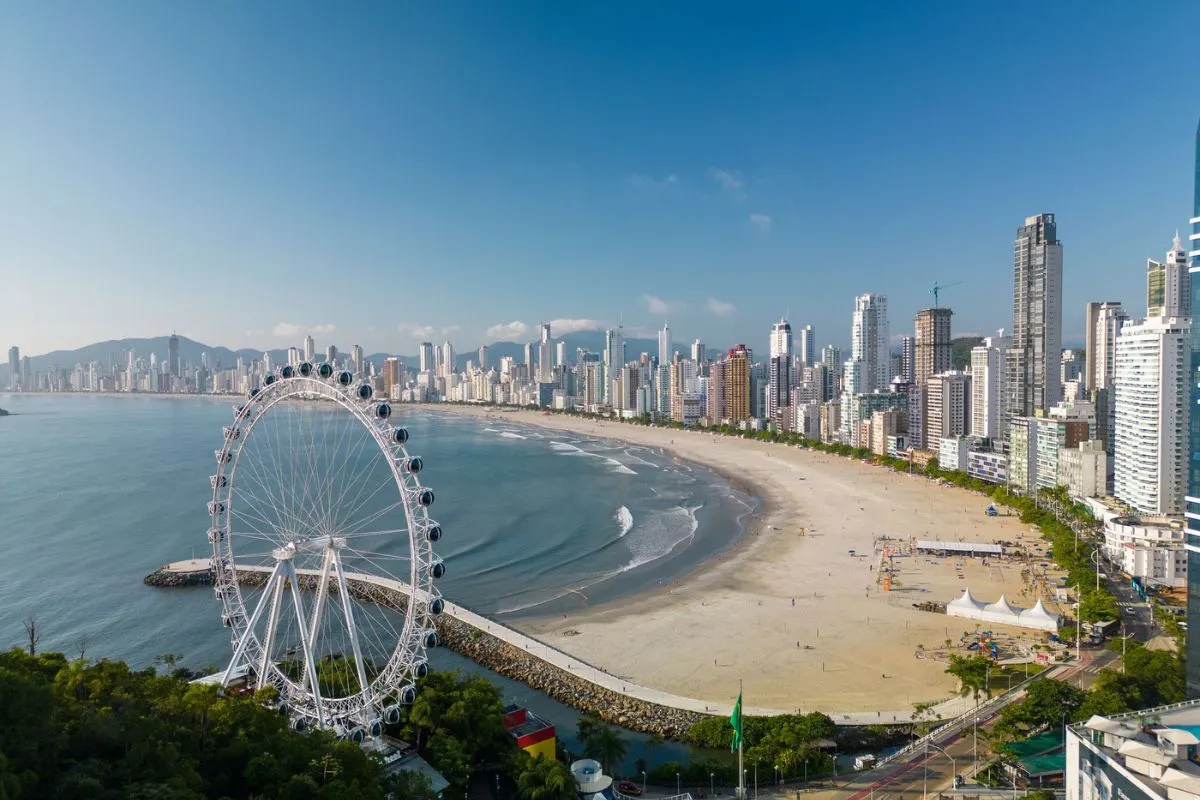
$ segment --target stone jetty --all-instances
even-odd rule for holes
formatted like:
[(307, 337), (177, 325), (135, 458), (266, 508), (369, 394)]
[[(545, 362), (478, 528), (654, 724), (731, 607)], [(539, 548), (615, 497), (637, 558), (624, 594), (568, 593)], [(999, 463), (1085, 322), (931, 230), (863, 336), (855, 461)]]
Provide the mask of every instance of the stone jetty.
[[(508, 627), (448, 603), (445, 612), (434, 620), (441, 644), (506, 677), (523, 683), (577, 710), (596, 715), (607, 722), (635, 731), (677, 739), (706, 714), (691, 707), (702, 701), (677, 697), (619, 680)], [(403, 613), (408, 601), (408, 587), (391, 580), (348, 574), (350, 595)], [(213, 573), (205, 560), (197, 560), (164, 566), (144, 579), (145, 584), (161, 587), (204, 586), (213, 584)], [(264, 568), (239, 570), (239, 582), (245, 585), (263, 585), (270, 572)], [(302, 588), (316, 581), (316, 575), (299, 575)], [(714, 706), (711, 713), (729, 713)], [(651, 698), (661, 698), (668, 702), (654, 702)]]

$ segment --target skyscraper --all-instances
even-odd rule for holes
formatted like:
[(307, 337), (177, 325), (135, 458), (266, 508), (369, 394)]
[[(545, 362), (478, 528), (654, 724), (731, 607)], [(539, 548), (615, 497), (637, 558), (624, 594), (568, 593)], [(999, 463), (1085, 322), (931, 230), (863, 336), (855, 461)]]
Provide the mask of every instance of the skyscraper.
[(691, 346), (691, 360), (699, 366), (707, 363), (707, 352), (706, 347), (700, 339), (696, 339)]
[[(1186, 497), (1187, 557), (1188, 610), (1187, 617), (1189, 631), (1200, 631), (1200, 413), (1191, 413), (1189, 417), (1189, 446), (1188, 489)], [(1190, 301), (1191, 318), (1200, 322), (1200, 297), (1197, 292), (1200, 287), (1200, 222), (1200, 126), (1198, 126), (1195, 145), (1193, 213), (1189, 221), (1192, 226), (1192, 232), (1189, 237), (1189, 273), (1192, 290)], [(1186, 686), (1188, 698), (1200, 697), (1200, 635), (1192, 635), (1187, 638), (1186, 671)], [(1191, 408), (1197, 408), (1200, 400), (1200, 343), (1193, 339), (1190, 344), (1189, 385)], [(1199, 325), (1192, 331), (1200, 331)]]
[(948, 307), (922, 309), (917, 314), (915, 320), (915, 353), (914, 382), (922, 384), (934, 375), (949, 371), (952, 363), (951, 326), (952, 311)]
[(434, 348), (431, 342), (422, 342), (420, 346), (419, 357), (419, 365), (421, 373), (426, 373), (431, 372), (435, 369)]
[(561, 340), (556, 343), (555, 365), (566, 366), (568, 362), (566, 340)]
[(181, 368), (179, 356), (179, 339), (174, 333), (169, 337), (168, 344), (168, 370), (170, 375), (177, 376), (180, 374)]
[(766, 414), (768, 419), (773, 419), (778, 408), (790, 405), (792, 353), (793, 338), (791, 326), (785, 318), (772, 326), (769, 351), (770, 355), (766, 404)]
[(728, 416), (735, 424), (751, 418), (751, 391), (750, 370), (752, 359), (752, 351), (743, 344), (739, 344), (728, 351), (726, 381), (725, 381), (728, 409)]
[(451, 343), (447, 341), (442, 345), (441, 349), (442, 377), (448, 377), (457, 372), (455, 351)]
[(363, 371), (363, 366), (364, 354), (361, 345), (356, 344), (352, 346), (351, 357), (354, 367), (355, 374), (361, 374)]
[(536, 379), (542, 383), (548, 383), (552, 381), (553, 371), (553, 349), (551, 339), (551, 324), (543, 322), (540, 326), (540, 336), (538, 344), (538, 369)]
[(1061, 400), (1060, 357), (1062, 346), (1062, 324), (1061, 320), (1063, 259), (1062, 246), (1057, 238), (1055, 215), (1045, 213), (1028, 217), (1018, 230), (1014, 245), (1013, 294), (1014, 321), (1012, 331), (1012, 344), (1006, 357), (1006, 400), (1010, 417), (1034, 416), (1037, 410), (1047, 410)]
[(852, 320), (851, 343), (851, 358), (863, 361), (863, 382), (862, 393), (885, 390), (889, 387), (888, 363), (890, 330), (887, 313), (887, 299), (884, 295), (866, 294), (855, 298), (855, 308)]
[(327, 346), (325, 361), (332, 366), (336, 362), (338, 354), (336, 346), (332, 344)]
[(1157, 316), (1123, 325), (1116, 348), (1115, 401), (1114, 495), (1141, 513), (1179, 515), (1183, 513), (1188, 452), (1185, 435), (1188, 419), (1188, 381), (1186, 365), (1189, 353), (1190, 325), (1188, 318)]
[(478, 352), (479, 366), (481, 370), (486, 372), (488, 368), (488, 349), (487, 345), (481, 345)]
[(669, 364), (672, 359), (672, 344), (671, 333), (669, 323), (664, 323), (663, 328), (657, 333), (658, 355), (658, 365)]
[(1085, 358), (1084, 387), (1089, 391), (1107, 386), (1112, 374), (1115, 342), (1121, 326), (1127, 317), (1119, 301), (1088, 302), (1085, 314)]
[(1188, 317), (1191, 313), (1190, 307), (1191, 283), (1187, 265), (1187, 260), (1178, 231), (1174, 238), (1172, 248), (1166, 253), (1166, 260), (1162, 263), (1147, 258), (1147, 317)]
[(8, 375), (9, 389), (16, 390), (20, 384), (20, 360), (19, 347), (13, 345), (8, 352), (8, 361), (9, 373)]
[(903, 336), (901, 339), (901, 368), (900, 377), (907, 383), (911, 384), (915, 382), (916, 359), (915, 355), (916, 349), (916, 339), (912, 336)]
[(315, 341), (311, 335), (306, 335), (303, 342), (303, 355), (304, 361), (311, 363), (314, 361), (316, 353), (315, 348)]
[(1004, 416), (1005, 408), (1000, 396), (1004, 388), (1003, 371), (1009, 340), (1002, 336), (986, 337), (982, 344), (973, 348), (971, 354), (972, 400), (970, 433), (974, 436), (992, 439), (1007, 439), (1007, 420)]
[(805, 325), (799, 332), (799, 354), (802, 367), (810, 367), (817, 363), (818, 357), (818, 353), (815, 347), (815, 333), (812, 325)]
[(625, 345), (621, 328), (616, 329), (608, 329), (605, 334), (605, 340), (604, 363), (611, 373), (615, 374), (617, 368), (624, 365), (626, 359), (625, 352)]
[(389, 357), (385, 359), (383, 367), (383, 389), (384, 397), (390, 399), (399, 399), (398, 395), (399, 387), (399, 359), (394, 357)]

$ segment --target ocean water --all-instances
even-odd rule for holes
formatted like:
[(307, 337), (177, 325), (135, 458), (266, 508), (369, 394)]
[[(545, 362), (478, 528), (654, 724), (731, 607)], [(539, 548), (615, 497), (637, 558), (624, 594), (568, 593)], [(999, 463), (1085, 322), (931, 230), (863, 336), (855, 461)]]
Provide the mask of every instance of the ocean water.
[[(37, 616), (42, 648), (76, 652), (85, 638), (89, 656), (121, 658), (142, 666), (163, 652), (181, 654), (190, 666), (223, 664), (229, 657), (229, 634), (220, 624), (220, 608), (209, 589), (156, 589), (142, 585), (142, 578), (165, 562), (210, 554), (206, 536), (213, 456), (232, 417), (233, 398), (60, 395), (0, 395), (0, 405), (13, 412), (0, 423), (0, 648), (23, 643), (23, 619)], [(658, 451), (520, 425), (503, 414), (484, 420), (399, 406), (398, 418), (410, 431), (409, 453), (423, 457), (422, 483), (437, 491), (432, 513), (446, 533), (435, 547), (448, 569), (439, 586), (447, 599), (502, 621), (559, 613), (604, 603), (672, 581), (732, 545), (757, 503), (715, 473)]]

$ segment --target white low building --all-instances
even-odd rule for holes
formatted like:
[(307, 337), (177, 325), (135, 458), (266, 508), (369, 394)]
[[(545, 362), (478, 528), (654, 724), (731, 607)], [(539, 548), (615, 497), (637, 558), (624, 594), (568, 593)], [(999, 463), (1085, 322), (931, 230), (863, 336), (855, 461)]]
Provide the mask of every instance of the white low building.
[(1113, 567), (1130, 576), (1142, 579), (1147, 585), (1180, 588), (1186, 587), (1187, 570), (1186, 535), (1183, 521), (1178, 518), (1159, 516), (1140, 516), (1129, 514), (1098, 499), (1091, 498), (1086, 501), (1093, 513), (1103, 524), (1103, 550), (1105, 557)]
[(1002, 624), (1052, 632), (1057, 632), (1060, 619), (1059, 615), (1047, 611), (1039, 599), (1033, 608), (1020, 609), (1011, 605), (1003, 595), (994, 603), (985, 603), (974, 598), (968, 587), (963, 595), (947, 604), (946, 613), (951, 616), (977, 620), (982, 622)]

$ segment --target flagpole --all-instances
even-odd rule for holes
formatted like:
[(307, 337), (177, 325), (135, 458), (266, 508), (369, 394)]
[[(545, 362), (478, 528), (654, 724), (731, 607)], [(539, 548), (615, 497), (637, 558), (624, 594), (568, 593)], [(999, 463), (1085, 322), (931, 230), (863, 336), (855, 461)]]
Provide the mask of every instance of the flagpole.
[[(744, 736), (738, 736), (738, 796), (741, 800), (745, 800), (746, 794), (744, 781), (745, 773), (743, 765), (743, 744)], [(742, 681), (739, 677), (739, 703), (741, 702), (742, 696)], [(745, 714), (743, 709), (742, 714)]]

